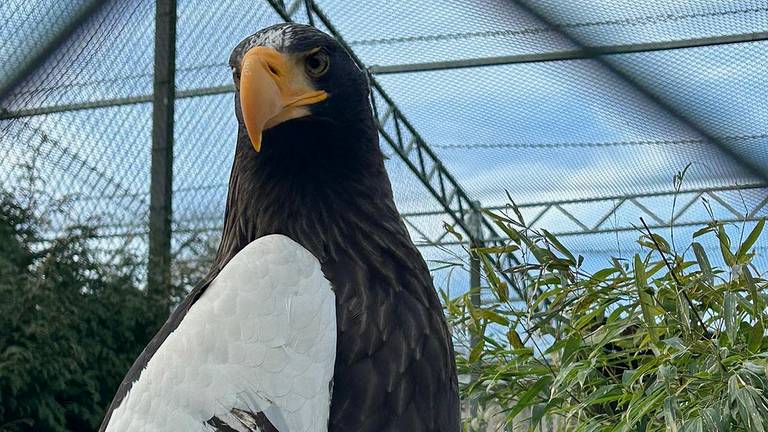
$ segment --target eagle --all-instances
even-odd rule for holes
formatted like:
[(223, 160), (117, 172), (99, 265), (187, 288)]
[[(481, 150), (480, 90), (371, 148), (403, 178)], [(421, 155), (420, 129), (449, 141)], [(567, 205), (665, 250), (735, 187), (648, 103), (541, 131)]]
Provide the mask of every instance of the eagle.
[(456, 432), (460, 430), (458, 386), (452, 341), (428, 268), (409, 236), (395, 205), (371, 108), (368, 76), (334, 38), (313, 27), (287, 22), (266, 28), (241, 41), (230, 55), (238, 133), (226, 204), (222, 237), (210, 274), (182, 301), (133, 364), (118, 389), (101, 426), (100, 432), (184, 431), (339, 432)]

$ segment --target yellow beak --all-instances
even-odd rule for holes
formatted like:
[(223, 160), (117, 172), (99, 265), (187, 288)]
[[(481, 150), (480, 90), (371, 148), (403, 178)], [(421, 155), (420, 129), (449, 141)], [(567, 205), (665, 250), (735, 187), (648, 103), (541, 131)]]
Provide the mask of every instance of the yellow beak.
[(329, 95), (324, 91), (314, 89), (304, 72), (302, 56), (286, 56), (269, 47), (254, 47), (245, 54), (241, 64), (240, 97), (242, 115), (251, 142), (256, 152), (260, 151), (263, 131), (288, 120), (311, 115), (307, 106), (326, 100)]

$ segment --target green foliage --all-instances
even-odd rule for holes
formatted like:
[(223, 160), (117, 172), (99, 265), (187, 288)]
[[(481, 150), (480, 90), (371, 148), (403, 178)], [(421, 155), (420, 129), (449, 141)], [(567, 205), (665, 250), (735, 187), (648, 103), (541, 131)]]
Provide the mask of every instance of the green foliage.
[(72, 229), (51, 240), (45, 241), (42, 233), (48, 230), (48, 224), (35, 216), (35, 209), (21, 205), (9, 194), (0, 192), (0, 341), (0, 431), (83, 431), (96, 429), (122, 377), (156, 330), (157, 310), (150, 298), (138, 289), (137, 262), (125, 256), (116, 267), (102, 265), (88, 246), (97, 233), (83, 227)]
[[(582, 256), (576, 257), (550, 233), (528, 228), (517, 210), (506, 214), (488, 214), (508, 237), (508, 247), (473, 251), (485, 265), (487, 289), (482, 306), (472, 305), (470, 293), (447, 302), (447, 313), (454, 329), (467, 329), (472, 346), (458, 356), (460, 374), (469, 380), (462, 388), (464, 398), (477, 400), (482, 408), (496, 411), (505, 425), (524, 423), (531, 431), (545, 421), (557, 424), (556, 430), (595, 431), (763, 431), (768, 429), (768, 341), (765, 331), (768, 320), (766, 288), (768, 284), (750, 263), (766, 221), (762, 220), (737, 243), (727, 235), (725, 227), (717, 221), (697, 232), (689, 248), (678, 254), (662, 236), (641, 228), (638, 242), (644, 251), (628, 260), (613, 259), (613, 265), (587, 275), (582, 269)], [(524, 301), (510, 301), (509, 286), (489, 262), (506, 250), (516, 250), (526, 263), (502, 271), (523, 286)], [(701, 236), (712, 236), (718, 241), (725, 269), (716, 268), (700, 243)]]

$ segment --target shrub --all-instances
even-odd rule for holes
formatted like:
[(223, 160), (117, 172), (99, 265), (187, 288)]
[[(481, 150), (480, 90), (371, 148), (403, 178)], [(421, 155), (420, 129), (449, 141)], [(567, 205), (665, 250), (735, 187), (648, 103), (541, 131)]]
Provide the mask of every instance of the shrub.
[[(493, 213), (489, 215), (508, 237), (507, 247), (473, 250), (484, 265), (489, 292), (481, 305), (473, 305), (470, 293), (448, 301), (446, 307), (454, 329), (466, 328), (475, 344), (458, 357), (460, 374), (468, 379), (462, 390), (464, 397), (476, 400), (482, 409), (493, 412), (507, 427), (515, 421), (532, 430), (546, 422), (559, 430), (598, 431), (678, 430), (682, 431), (731, 430), (765, 431), (768, 426), (768, 338), (764, 337), (768, 319), (766, 308), (768, 283), (751, 264), (753, 249), (766, 222), (760, 220), (739, 245), (729, 238), (724, 225), (715, 221), (697, 232), (689, 248), (677, 254), (662, 237), (644, 228), (638, 240), (644, 251), (627, 261), (614, 259), (611, 266), (587, 275), (583, 270), (582, 256), (575, 256), (547, 231), (537, 231), (526, 226), (520, 213), (511, 205), (509, 214)], [(520, 281), (527, 298), (521, 303), (510, 299), (509, 288), (491, 262), (502, 253), (515, 252), (525, 263), (500, 270)], [(717, 242), (726, 268), (716, 268), (698, 240), (702, 236), (712, 236)], [(469, 428), (478, 427), (476, 418)]]
[(35, 216), (35, 209), (20, 205), (11, 194), (0, 192), (0, 338), (0, 431), (40, 431), (95, 430), (119, 383), (132, 362), (156, 330), (157, 308), (139, 287), (137, 272), (141, 268), (129, 255), (120, 258), (117, 266), (106, 266), (95, 259), (89, 243), (97, 234), (87, 227), (73, 228), (48, 241), (40, 234), (51, 230), (45, 220)]

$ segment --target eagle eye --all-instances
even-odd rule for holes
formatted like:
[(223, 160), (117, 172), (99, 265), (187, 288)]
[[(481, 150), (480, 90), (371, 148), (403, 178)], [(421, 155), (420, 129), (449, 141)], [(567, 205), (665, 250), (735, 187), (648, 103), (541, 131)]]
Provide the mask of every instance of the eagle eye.
[(305, 65), (307, 73), (312, 77), (318, 78), (328, 72), (330, 64), (330, 58), (327, 52), (321, 49), (320, 49), (308, 55), (305, 60)]

